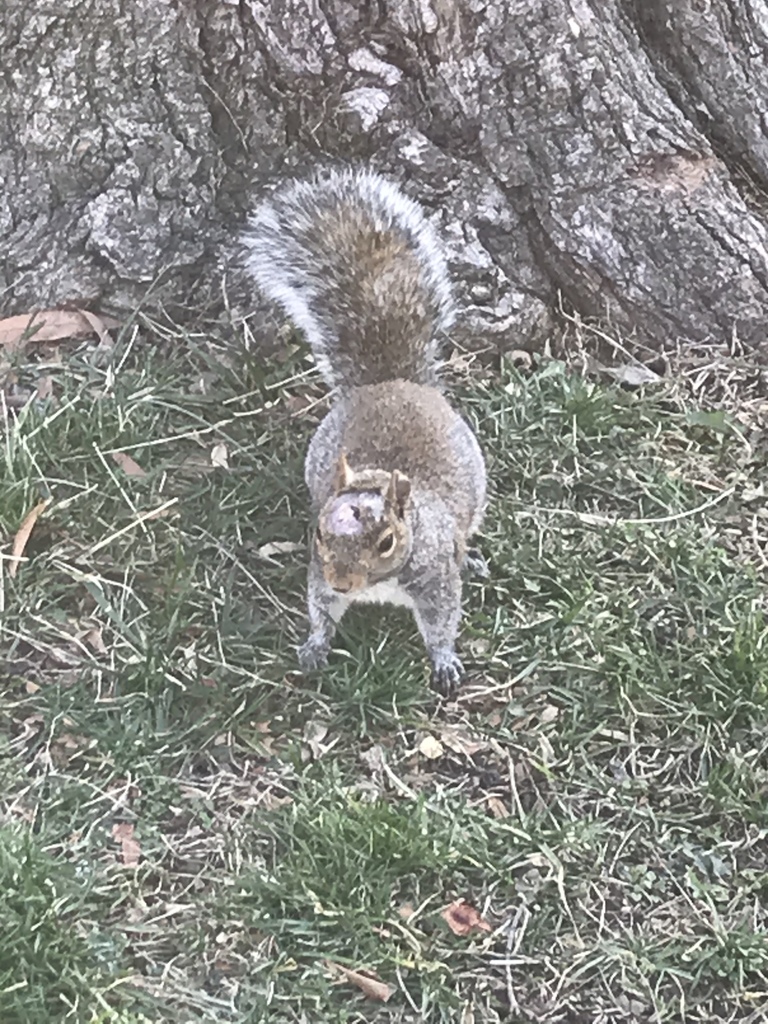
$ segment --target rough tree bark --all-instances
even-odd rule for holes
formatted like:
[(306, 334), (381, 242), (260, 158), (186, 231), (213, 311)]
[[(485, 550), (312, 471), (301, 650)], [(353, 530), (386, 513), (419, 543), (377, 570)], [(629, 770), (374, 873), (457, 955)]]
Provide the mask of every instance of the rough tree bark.
[(465, 329), (504, 346), (538, 345), (553, 328), (558, 293), (580, 314), (606, 316), (622, 331), (648, 347), (738, 340), (758, 354), (764, 352), (768, 291), (768, 206), (760, 190), (768, 184), (768, 62), (768, 0), (381, 0), (356, 5), (340, 0), (131, 0), (43, 0), (33, 6), (0, 0), (3, 132), (0, 154), (0, 312), (12, 313), (64, 303), (121, 311), (135, 306), (216, 302), (224, 269), (235, 298), (248, 304), (233, 240), (254, 194), (265, 181), (321, 160), (367, 160), (404, 181), (409, 191), (440, 216), (455, 278), (467, 309)]

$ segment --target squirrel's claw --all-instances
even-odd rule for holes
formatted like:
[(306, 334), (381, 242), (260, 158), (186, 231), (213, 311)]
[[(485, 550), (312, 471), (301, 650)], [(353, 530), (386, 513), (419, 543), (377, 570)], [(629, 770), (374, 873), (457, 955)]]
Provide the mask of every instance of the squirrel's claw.
[(454, 698), (464, 675), (464, 669), (461, 661), (454, 651), (450, 650), (431, 651), (432, 669), (431, 688), (447, 699)]
[(306, 641), (298, 647), (298, 658), (300, 667), (303, 672), (312, 672), (325, 667), (328, 661), (329, 647), (324, 638), (311, 634)]
[(478, 548), (474, 547), (467, 549), (462, 565), (462, 570), (470, 574), (480, 578), (488, 578), (490, 574), (488, 563)]

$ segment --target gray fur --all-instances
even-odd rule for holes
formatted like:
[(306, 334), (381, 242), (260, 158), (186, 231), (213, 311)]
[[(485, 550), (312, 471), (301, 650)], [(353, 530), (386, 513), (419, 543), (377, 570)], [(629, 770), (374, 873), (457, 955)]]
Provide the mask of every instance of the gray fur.
[(435, 384), (440, 333), (453, 323), (452, 291), (444, 257), (432, 228), (421, 209), (388, 180), (368, 170), (340, 170), (309, 181), (294, 182), (278, 190), (255, 209), (243, 238), (247, 250), (246, 265), (262, 292), (279, 305), (305, 335), (323, 375), (332, 387), (350, 387), (399, 378)]

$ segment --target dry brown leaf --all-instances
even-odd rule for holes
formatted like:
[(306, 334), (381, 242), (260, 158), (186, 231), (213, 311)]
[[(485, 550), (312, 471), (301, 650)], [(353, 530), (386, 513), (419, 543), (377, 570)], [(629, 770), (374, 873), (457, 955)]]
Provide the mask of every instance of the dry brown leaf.
[(25, 683), (25, 689), (27, 693), (31, 695), (40, 691), (41, 687), (40, 685), (31, 680), (27, 680)]
[(52, 498), (46, 498), (33, 507), (23, 521), (13, 540), (9, 570), (10, 578), (15, 576), (32, 532), (39, 517), (51, 502)]
[(79, 310), (80, 313), (90, 325), (93, 331), (99, 338), (100, 345), (108, 347), (113, 347), (113, 341), (108, 332), (109, 327), (115, 328), (120, 326), (119, 322), (111, 318), (99, 316), (87, 310)]
[(255, 741), (264, 752), (271, 756), (274, 752), (275, 744), (277, 738), (271, 734), (271, 721), (256, 721), (248, 723), (252, 726), (256, 735)]
[(119, 326), (118, 322), (106, 317), (99, 317), (85, 311), (48, 310), (37, 313), (17, 315), (0, 320), (0, 348), (11, 354), (19, 350), (26, 341), (45, 342), (86, 336), (95, 332), (102, 341), (107, 334), (107, 327)]
[(469, 757), (487, 747), (488, 743), (477, 739), (468, 732), (460, 728), (448, 726), (440, 730), (440, 739), (443, 744), (455, 753), (464, 755)]
[(71, 733), (65, 732), (59, 735), (56, 739), (56, 743), (63, 748), (69, 751), (76, 751), (82, 748), (82, 737), (79, 737)]
[(141, 847), (134, 835), (134, 827), (133, 823), (127, 822), (116, 822), (112, 828), (112, 838), (120, 844), (122, 861), (127, 866), (134, 866), (139, 863), (141, 852)]
[(336, 972), (340, 973), (350, 982), (360, 989), (366, 997), (383, 1002), (387, 1002), (394, 992), (394, 988), (378, 979), (370, 973), (352, 970), (330, 960), (325, 960), (326, 966)]
[(442, 911), (442, 916), (453, 933), (460, 936), (466, 936), (475, 931), (481, 931), (488, 932), (492, 931), (492, 927), (485, 919), (481, 917), (477, 910), (464, 900), (456, 900)]
[(95, 627), (86, 632), (83, 638), (86, 643), (96, 652), (100, 654), (107, 654), (107, 648), (104, 642), (101, 628)]
[(444, 749), (439, 740), (428, 734), (420, 742), (418, 748), (419, 752), (425, 757), (431, 760), (437, 759), (443, 755)]
[(136, 477), (146, 477), (147, 473), (131, 456), (124, 452), (113, 452), (111, 455), (112, 459), (123, 471), (127, 476)]
[(412, 917), (415, 912), (415, 909), (411, 903), (406, 902), (397, 908), (397, 912), (399, 917), (406, 921)]
[(487, 802), (493, 816), (497, 819), (503, 819), (509, 817), (510, 812), (504, 802), (499, 798), (493, 795), (492, 795), (487, 798)]
[(62, 762), (66, 763), (73, 754), (88, 748), (89, 742), (83, 735), (70, 732), (63, 732), (56, 737), (55, 741), (52, 745), (52, 750), (56, 750), (59, 755)]

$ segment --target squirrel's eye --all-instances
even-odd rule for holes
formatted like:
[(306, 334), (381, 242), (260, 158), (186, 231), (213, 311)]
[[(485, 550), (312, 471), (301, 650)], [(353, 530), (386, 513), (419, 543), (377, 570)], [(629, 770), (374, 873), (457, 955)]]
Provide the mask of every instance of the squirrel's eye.
[(319, 526), (317, 526), (315, 532), (315, 540), (318, 542), (322, 542), (322, 534)]
[(378, 542), (378, 551), (383, 556), (388, 556), (393, 553), (395, 546), (395, 537), (393, 533), (389, 532)]

